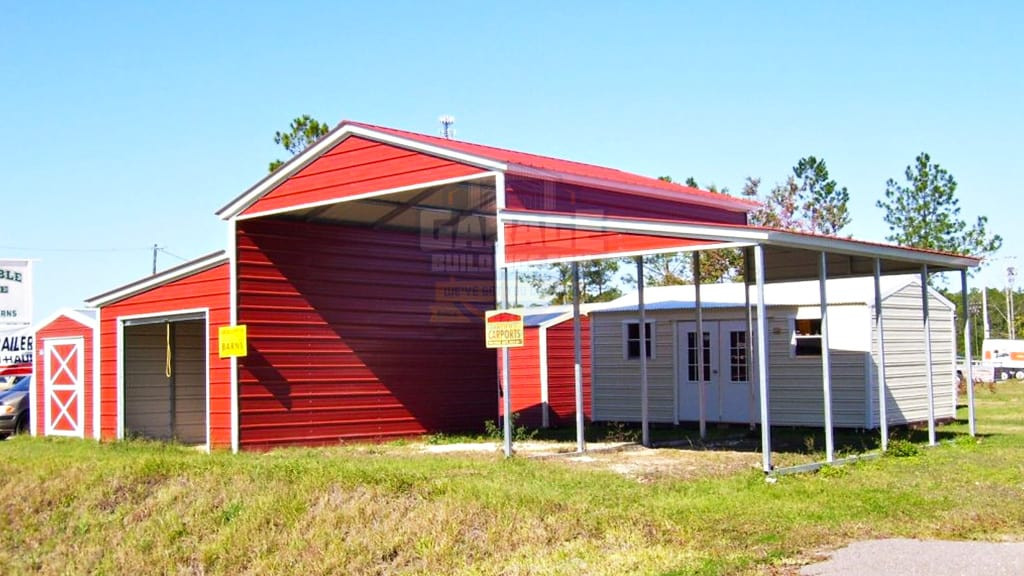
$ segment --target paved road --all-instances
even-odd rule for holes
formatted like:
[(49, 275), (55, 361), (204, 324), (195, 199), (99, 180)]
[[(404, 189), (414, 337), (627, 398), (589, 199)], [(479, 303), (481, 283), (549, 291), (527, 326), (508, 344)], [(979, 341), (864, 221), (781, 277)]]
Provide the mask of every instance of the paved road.
[(970, 576), (1024, 576), (1024, 542), (1006, 543), (948, 541), (926, 541), (906, 539), (887, 539), (853, 543), (848, 547), (835, 551), (829, 560), (801, 568), (800, 574), (806, 576)]

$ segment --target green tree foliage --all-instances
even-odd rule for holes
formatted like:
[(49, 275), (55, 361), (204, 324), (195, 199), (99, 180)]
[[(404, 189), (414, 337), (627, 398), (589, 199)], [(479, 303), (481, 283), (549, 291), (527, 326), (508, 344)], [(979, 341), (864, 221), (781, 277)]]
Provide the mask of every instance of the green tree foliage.
[(841, 187), (830, 177), (825, 161), (812, 156), (799, 159), (792, 173), (784, 182), (778, 183), (763, 197), (760, 191), (761, 179), (747, 178), (742, 195), (762, 202), (762, 207), (753, 211), (750, 216), (750, 224), (789, 230), (811, 232), (837, 236), (850, 221), (848, 206), (849, 194), (845, 187)]
[[(580, 262), (580, 288), (581, 302), (599, 302), (608, 301), (621, 296), (621, 291), (615, 284), (615, 276), (621, 264), (620, 259), (608, 259)], [(572, 267), (570, 263), (557, 263), (533, 268), (523, 275), (524, 280), (533, 287), (535, 291), (551, 304), (567, 304), (572, 302)]]
[[(322, 123), (308, 115), (303, 115), (291, 121), (289, 132), (276, 132), (274, 136), (274, 142), (280, 145), (292, 156), (303, 151), (329, 132), (330, 128), (326, 123)], [(269, 172), (274, 172), (286, 162), (278, 159), (269, 163)]]
[[(988, 305), (988, 316), (991, 338), (1009, 338), (1009, 332), (1007, 299), (1008, 291), (1002, 288), (986, 288)], [(975, 360), (979, 359), (984, 335), (983, 301), (981, 289), (971, 288), (968, 298), (971, 316), (972, 352)], [(956, 325), (957, 351), (958, 356), (965, 356), (962, 321), (963, 314), (961, 290), (942, 290), (945, 296), (957, 306), (956, 316), (958, 320)], [(1024, 316), (1016, 313), (1024, 304), (1024, 292), (1017, 290), (1012, 292), (1015, 314), (1015, 334), (1022, 334), (1024, 329)]]
[(905, 184), (893, 179), (887, 181), (884, 200), (877, 201), (875, 205), (885, 211), (884, 219), (890, 230), (887, 240), (905, 246), (937, 250), (967, 255), (984, 256), (996, 251), (1002, 246), (1002, 238), (997, 234), (989, 234), (986, 229), (987, 217), (979, 216), (973, 226), (969, 226), (961, 217), (959, 203), (956, 195), (957, 183), (953, 176), (938, 164), (933, 162), (927, 153), (920, 153), (913, 164), (905, 169)]
[(848, 209), (849, 195), (846, 187), (839, 187), (834, 179), (830, 179), (825, 160), (811, 156), (799, 160), (793, 170), (800, 192), (801, 208), (804, 216), (810, 223), (811, 231), (834, 236), (851, 222)]

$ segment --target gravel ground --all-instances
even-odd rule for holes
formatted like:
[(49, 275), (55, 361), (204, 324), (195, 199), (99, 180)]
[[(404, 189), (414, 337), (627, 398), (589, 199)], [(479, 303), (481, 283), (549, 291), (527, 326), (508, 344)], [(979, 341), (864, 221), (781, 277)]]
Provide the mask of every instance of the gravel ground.
[(973, 576), (1024, 575), (1024, 542), (1005, 543), (948, 541), (926, 541), (907, 539), (887, 539), (853, 543), (845, 548), (835, 551), (827, 561), (803, 567), (799, 574), (806, 576), (934, 576), (944, 575)]

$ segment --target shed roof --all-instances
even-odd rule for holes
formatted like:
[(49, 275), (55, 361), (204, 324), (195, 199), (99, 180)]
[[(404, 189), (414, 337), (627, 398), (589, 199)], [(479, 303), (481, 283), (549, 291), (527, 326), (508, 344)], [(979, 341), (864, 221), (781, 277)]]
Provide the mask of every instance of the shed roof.
[(114, 289), (86, 300), (86, 305), (92, 307), (100, 307), (111, 304), (135, 295), (215, 267), (228, 262), (229, 258), (226, 251), (221, 250), (194, 259), (159, 273)]
[[(820, 306), (820, 293), (818, 280), (765, 284), (765, 303), (769, 306)], [(829, 279), (826, 288), (826, 298), (831, 305), (856, 304), (874, 305), (874, 286), (872, 277)], [(695, 287), (691, 285), (674, 285), (644, 288), (645, 310), (695, 309)], [(702, 308), (735, 308), (745, 306), (744, 284), (739, 283), (702, 284), (701, 291)], [(880, 286), (883, 299), (909, 285), (920, 286), (920, 281), (915, 275), (881, 276)], [(622, 312), (638, 310), (638, 294), (634, 291), (593, 310), (593, 312)], [(942, 295), (933, 290), (932, 294)]]

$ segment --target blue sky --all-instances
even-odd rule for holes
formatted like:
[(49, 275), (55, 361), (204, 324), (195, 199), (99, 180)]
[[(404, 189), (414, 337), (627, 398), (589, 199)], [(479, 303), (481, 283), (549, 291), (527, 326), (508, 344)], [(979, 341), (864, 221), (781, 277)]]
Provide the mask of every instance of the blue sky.
[(149, 274), (153, 243), (167, 250), (157, 259), (161, 269), (225, 246), (226, 228), (212, 213), (264, 175), (268, 161), (282, 156), (271, 135), (305, 112), (333, 125), (345, 118), (436, 134), (439, 114), (454, 114), (460, 139), (600, 164), (653, 176), (668, 174), (738, 191), (747, 175), (761, 177), (766, 185), (783, 180), (800, 156), (823, 156), (835, 180), (850, 189), (853, 237), (881, 241), (888, 233), (875, 202), (919, 152), (926, 151), (957, 178), (964, 217), (989, 216), (991, 229), (1003, 235), (1005, 246), (979, 280), (1002, 286), (1006, 265), (1024, 264), (1020, 179), (1016, 175), (1024, 129), (1024, 45), (1018, 33), (1024, 10), (1018, 3), (874, 2), (837, 3), (601, 2), (494, 3), (388, 2), (36, 2), (6, 3), (0, 23), (0, 159), (2, 163), (0, 257), (36, 258), (36, 318)]

